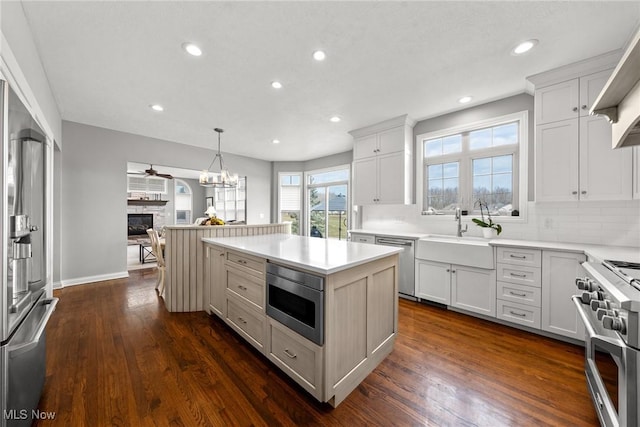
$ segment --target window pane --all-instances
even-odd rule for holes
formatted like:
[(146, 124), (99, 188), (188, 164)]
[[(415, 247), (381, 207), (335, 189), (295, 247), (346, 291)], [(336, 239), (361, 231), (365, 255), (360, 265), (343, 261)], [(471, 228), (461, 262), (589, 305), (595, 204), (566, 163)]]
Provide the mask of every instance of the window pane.
[(489, 174), (491, 173), (491, 158), (484, 158), (482, 159), (474, 159), (473, 162), (473, 174), (474, 176), (478, 175)]
[(428, 166), (428, 178), (429, 180), (442, 178), (443, 174), (443, 167), (442, 163), (437, 165), (432, 165)]
[(493, 158), (493, 172), (495, 173), (512, 172), (512, 155), (508, 155), (506, 156), (499, 156)]
[(484, 129), (476, 131), (470, 132), (470, 149), (472, 150), (491, 147), (492, 133), (492, 129), (490, 128), (488, 129)]
[(496, 193), (503, 192), (507, 192), (512, 193), (512, 174), (496, 174), (493, 178), (493, 192)]
[(424, 157), (430, 157), (437, 156), (442, 154), (442, 138), (437, 139), (425, 141), (424, 146)]
[(443, 184), (442, 180), (438, 179), (439, 180), (429, 180), (428, 183), (428, 190), (429, 196), (439, 196), (442, 194), (443, 188)]
[(452, 162), (454, 163), (449, 163), (443, 164), (443, 176), (446, 178), (458, 177), (459, 175), (459, 166), (457, 162)]
[[(480, 176), (474, 176), (473, 183), (473, 190), (475, 195), (479, 196), (490, 193), (491, 185), (491, 175), (482, 175)], [(475, 200), (478, 197), (474, 197)]]
[(325, 225), (326, 216), (325, 214), (326, 192), (324, 187), (314, 188), (309, 189), (310, 211), (310, 237), (326, 237)]
[(518, 144), (518, 123), (511, 123), (509, 124), (500, 126), (493, 128), (493, 146), (497, 146), (513, 144)]
[(300, 226), (300, 211), (281, 211), (281, 222), (291, 222), (291, 232), (295, 235), (299, 234)]
[(461, 151), (462, 143), (462, 135), (454, 135), (443, 138), (442, 149), (442, 154), (447, 154), (459, 152)]
[(328, 172), (324, 172), (313, 174), (309, 176), (309, 184), (318, 184), (334, 182), (347, 181), (349, 178), (349, 172), (346, 168), (342, 170)]

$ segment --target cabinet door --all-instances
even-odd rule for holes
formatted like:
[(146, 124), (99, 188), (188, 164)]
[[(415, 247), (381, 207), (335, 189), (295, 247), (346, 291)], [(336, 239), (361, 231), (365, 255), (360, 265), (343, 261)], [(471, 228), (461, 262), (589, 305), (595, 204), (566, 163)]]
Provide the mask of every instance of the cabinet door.
[(578, 199), (578, 120), (565, 120), (536, 127), (536, 201), (540, 202), (549, 201), (569, 201)]
[(353, 242), (362, 243), (375, 244), (375, 235), (365, 234), (355, 233), (351, 233), (351, 241)]
[(478, 313), (492, 317), (496, 317), (496, 285), (495, 270), (488, 270), (456, 265), (452, 265), (451, 274), (451, 305), (461, 309)]
[(373, 157), (377, 155), (378, 144), (377, 142), (378, 138), (376, 133), (371, 135), (355, 139), (354, 142), (354, 160), (359, 159)]
[(222, 249), (215, 247), (207, 246), (208, 265), (205, 271), (206, 275), (206, 283), (208, 287), (209, 293), (208, 311), (215, 314), (224, 319), (226, 306), (225, 301), (225, 267), (224, 260), (225, 253)]
[(358, 160), (353, 163), (353, 189), (354, 205), (367, 205), (376, 203), (377, 195), (377, 159), (374, 157), (362, 160)]
[(579, 83), (578, 79), (573, 79), (536, 90), (534, 99), (536, 120), (536, 125), (538, 125), (560, 121), (578, 117), (579, 91)]
[(416, 277), (417, 281), (416, 292), (416, 297), (435, 302), (450, 305), (451, 299), (450, 272), (451, 268), (449, 264), (420, 260), (416, 260)]
[(611, 125), (603, 117), (589, 116), (580, 118), (580, 200), (630, 200), (632, 196), (632, 151), (630, 147), (613, 150), (610, 145), (611, 137)]
[(378, 155), (382, 155), (400, 151), (405, 151), (405, 130), (404, 125), (400, 127), (394, 128), (385, 131), (378, 134), (378, 147), (379, 151), (377, 153)]
[(378, 156), (378, 202), (389, 204), (402, 204), (406, 203), (407, 188), (410, 188), (410, 184), (407, 180), (406, 167), (405, 163), (406, 157), (406, 152), (398, 152), (391, 154)]
[(584, 326), (571, 299), (573, 295), (577, 293), (575, 282), (576, 277), (583, 275), (580, 263), (586, 260), (584, 254), (550, 251), (543, 251), (542, 276), (542, 314), (541, 325), (543, 330), (584, 341)]
[(585, 76), (579, 79), (580, 101), (580, 116), (588, 116), (591, 108), (607, 81), (613, 70), (607, 70)]

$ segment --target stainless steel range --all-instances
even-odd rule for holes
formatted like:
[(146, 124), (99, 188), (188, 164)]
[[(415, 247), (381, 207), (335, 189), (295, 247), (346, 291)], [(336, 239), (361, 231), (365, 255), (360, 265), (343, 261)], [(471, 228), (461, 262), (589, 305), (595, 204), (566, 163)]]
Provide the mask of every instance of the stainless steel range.
[[(576, 278), (576, 284), (581, 293), (572, 298), (586, 327), (585, 350), (585, 371), (589, 390), (602, 426), (637, 427), (640, 421), (640, 406), (638, 390), (640, 381), (640, 264), (621, 261), (607, 260), (602, 263), (586, 262), (582, 264), (586, 273), (586, 277)], [(599, 367), (607, 359), (612, 359), (617, 367), (617, 383), (613, 390), (607, 388)]]

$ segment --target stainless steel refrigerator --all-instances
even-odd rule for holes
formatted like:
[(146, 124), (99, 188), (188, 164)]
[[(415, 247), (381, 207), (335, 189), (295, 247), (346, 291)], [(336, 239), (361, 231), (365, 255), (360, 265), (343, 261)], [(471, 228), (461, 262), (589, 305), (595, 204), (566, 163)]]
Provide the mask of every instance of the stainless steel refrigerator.
[(46, 153), (49, 142), (45, 138), (41, 129), (17, 95), (4, 80), (0, 80), (0, 127), (2, 139), (0, 147), (2, 162), (0, 168), (1, 199), (0, 260), (2, 272), (2, 283), (0, 297), (0, 400), (1, 407), (0, 427), (30, 425), (38, 416), (38, 404), (45, 381), (46, 336), (45, 327), (57, 303), (57, 298), (47, 298), (45, 288), (47, 280), (47, 257), (51, 256), (46, 250), (47, 199), (45, 194), (47, 171)]

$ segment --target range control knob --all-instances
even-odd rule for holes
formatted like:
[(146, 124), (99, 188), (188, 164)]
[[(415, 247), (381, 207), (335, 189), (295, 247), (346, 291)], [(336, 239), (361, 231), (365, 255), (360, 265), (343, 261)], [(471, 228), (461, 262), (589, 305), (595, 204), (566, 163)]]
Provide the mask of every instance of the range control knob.
[(603, 300), (604, 298), (603, 294), (599, 292), (595, 291), (591, 292), (586, 292), (586, 291), (581, 294), (581, 299), (584, 304), (590, 304), (592, 300)]
[(595, 283), (591, 279), (584, 277), (586, 278), (576, 278), (576, 285), (578, 289), (587, 291), (591, 292), (597, 290), (597, 287)]
[(593, 311), (597, 311), (599, 309), (609, 309), (610, 307), (609, 301), (591, 300), (590, 303), (591, 308)]
[(598, 308), (596, 311), (596, 315), (598, 319), (598, 320), (602, 320), (604, 317), (605, 316), (614, 317), (615, 315), (614, 311), (604, 308)]
[(626, 331), (626, 326), (622, 318), (610, 315), (605, 315), (602, 317), (603, 327), (606, 329), (619, 332), (625, 335)]

